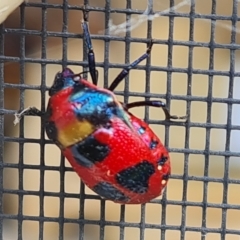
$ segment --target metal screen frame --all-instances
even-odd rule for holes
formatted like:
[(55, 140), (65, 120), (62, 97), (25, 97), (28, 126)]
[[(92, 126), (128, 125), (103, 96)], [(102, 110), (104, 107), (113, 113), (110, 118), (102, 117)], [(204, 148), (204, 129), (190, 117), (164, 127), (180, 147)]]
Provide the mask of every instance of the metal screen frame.
[[(23, 122), (20, 122), (19, 138), (11, 138), (4, 135), (4, 114), (15, 114), (14, 110), (5, 109), (4, 100), (4, 88), (16, 88), (20, 90), (20, 108), (24, 109), (24, 90), (31, 89), (41, 91), (42, 100), (41, 106), (44, 110), (46, 103), (45, 94), (46, 88), (46, 64), (73, 65), (79, 65), (87, 67), (86, 48), (83, 61), (72, 61), (67, 59), (67, 42), (69, 38), (81, 38), (83, 33), (75, 34), (68, 33), (68, 9), (82, 10), (81, 6), (68, 5), (67, 0), (63, 0), (63, 4), (48, 4), (46, 0), (42, 0), (42, 3), (25, 2), (19, 9), (20, 13), (20, 29), (5, 28), (3, 23), (0, 27), (0, 148), (0, 190), (1, 194), (0, 201), (0, 239), (3, 239), (3, 220), (8, 219), (16, 219), (18, 223), (18, 239), (23, 239), (22, 232), (22, 224), (24, 220), (39, 221), (39, 239), (44, 239), (44, 222), (59, 222), (59, 239), (64, 239), (64, 223), (79, 223), (79, 239), (84, 239), (84, 224), (97, 224), (100, 228), (100, 240), (104, 240), (104, 226), (118, 226), (120, 230), (119, 240), (124, 240), (124, 227), (140, 228), (140, 240), (144, 240), (144, 232), (146, 228), (161, 229), (161, 240), (166, 239), (166, 230), (177, 230), (181, 232), (180, 239), (184, 240), (186, 231), (195, 231), (201, 233), (201, 239), (205, 239), (206, 233), (221, 233), (221, 239), (225, 239), (226, 234), (232, 234), (240, 237), (240, 229), (227, 229), (226, 222), (228, 209), (240, 210), (240, 205), (230, 205), (227, 201), (229, 183), (240, 184), (240, 180), (229, 179), (228, 173), (229, 165), (229, 158), (233, 156), (240, 157), (240, 152), (230, 152), (230, 135), (232, 130), (240, 130), (240, 126), (231, 124), (232, 104), (240, 104), (240, 99), (233, 99), (233, 82), (235, 77), (240, 77), (240, 73), (235, 71), (235, 50), (240, 48), (236, 41), (236, 31), (231, 31), (231, 44), (218, 44), (214, 42), (215, 26), (215, 20), (228, 20), (232, 22), (232, 28), (236, 28), (239, 20), (237, 13), (238, 0), (234, 0), (232, 16), (224, 16), (216, 15), (217, 0), (212, 0), (212, 15), (195, 14), (195, 1), (191, 0), (191, 9), (189, 14), (183, 14), (173, 11), (161, 14), (169, 17), (169, 40), (156, 40), (154, 44), (168, 44), (168, 60), (167, 67), (161, 67), (151, 66), (151, 60), (147, 59), (146, 66), (138, 66), (137, 69), (144, 69), (146, 74), (146, 84), (145, 93), (139, 93), (129, 92), (129, 78), (126, 78), (124, 91), (115, 91), (119, 95), (123, 95), (126, 102), (130, 96), (156, 97), (150, 91), (150, 71), (163, 71), (167, 73), (167, 93), (156, 96), (166, 99), (167, 106), (170, 107), (170, 99), (186, 100), (187, 113), (190, 117), (191, 101), (203, 101), (207, 103), (207, 123), (194, 123), (190, 121), (186, 123), (175, 122), (170, 125), (186, 126), (186, 139), (184, 149), (169, 148), (170, 152), (185, 153), (184, 175), (171, 175), (172, 179), (183, 179), (183, 201), (172, 201), (167, 199), (164, 193), (162, 200), (153, 200), (152, 202), (162, 205), (162, 212), (161, 225), (145, 223), (145, 205), (141, 205), (141, 223), (133, 223), (125, 222), (125, 205), (121, 206), (120, 218), (118, 222), (105, 220), (105, 201), (96, 196), (85, 194), (83, 183), (81, 186), (79, 219), (73, 220), (64, 218), (64, 197), (80, 198), (78, 194), (70, 194), (64, 193), (64, 172), (72, 169), (64, 167), (64, 160), (62, 156), (60, 167), (44, 166), (44, 148), (46, 143), (50, 143), (49, 139), (44, 141), (44, 127), (42, 121), (41, 139), (37, 140), (31, 139), (24, 139)], [(109, 36), (108, 24), (111, 12), (126, 14), (126, 20), (130, 19), (132, 14), (144, 14), (140, 11), (131, 9), (131, 0), (126, 0), (126, 10), (111, 8), (111, 0), (106, 0), (105, 8), (89, 7), (89, 11), (97, 11), (105, 13), (106, 36), (102, 35), (92, 35), (92, 39), (99, 39), (105, 41), (104, 52), (105, 50), (104, 63), (97, 63), (97, 67), (104, 68), (104, 86), (108, 85), (108, 68), (124, 68), (130, 61), (130, 43), (135, 42), (147, 43), (152, 35), (152, 21), (148, 20), (146, 39), (132, 38), (131, 32), (127, 31), (125, 37)], [(194, 21), (197, 18), (211, 19), (211, 38), (209, 43), (199, 43), (194, 41)], [(207, 97), (191, 96), (191, 74), (203, 74), (209, 76), (209, 91)], [(41, 161), (40, 166), (23, 164), (23, 147), (25, 142), (32, 142), (40, 144)], [(51, 32), (46, 29), (46, 13), (48, 8), (58, 8), (63, 10), (63, 27), (62, 32)], [(193, 49), (198, 46), (204, 46), (210, 48), (210, 61), (209, 70), (201, 70), (193, 69)], [(31, 30), (25, 29), (25, 9), (29, 7), (42, 8), (42, 31)], [(173, 40), (174, 17), (188, 17), (190, 21), (189, 42)], [(24, 82), (25, 63), (41, 63), (42, 82), (40, 86), (28, 86)], [(41, 59), (25, 58), (25, 35), (41, 36), (42, 42)], [(125, 42), (126, 46), (125, 53), (125, 64), (113, 64), (109, 62), (109, 40), (116, 40)], [(171, 75), (175, 72), (186, 73), (188, 77), (187, 96), (171, 95)], [(40, 191), (24, 191), (23, 186), (23, 169), (40, 169)], [(213, 87), (212, 77), (216, 75), (229, 76), (229, 93), (228, 98), (214, 98), (211, 91)], [(60, 171), (61, 175), (60, 193), (50, 193), (44, 191), (44, 170), (53, 170)], [(53, 60), (47, 59), (46, 48), (46, 41), (49, 36), (61, 37), (63, 42), (62, 60)], [(209, 155), (225, 156), (225, 173), (223, 179), (208, 177)], [(205, 155), (205, 162), (204, 177), (188, 176), (188, 162), (189, 154), (196, 154)], [(214, 52), (216, 48), (231, 49), (230, 71), (220, 71), (214, 70)], [(206, 141), (205, 150), (194, 150), (189, 147), (190, 127), (206, 128)], [(189, 47), (189, 59), (188, 68), (184, 69), (172, 67), (173, 48), (174, 45)], [(21, 66), (21, 74), (19, 84), (4, 83), (4, 62), (19, 62)], [(84, 199), (98, 199), (101, 203), (101, 219), (97, 221), (84, 219)], [(187, 201), (186, 194), (189, 180), (204, 182), (203, 203), (199, 203)], [(225, 151), (210, 151), (210, 129), (226, 129), (226, 144)], [(226, 125), (216, 124), (211, 123), (211, 111), (213, 102), (228, 104), (228, 116)], [(22, 203), (24, 195), (34, 195), (39, 197), (40, 207), (38, 217), (28, 216), (23, 215)], [(18, 34), (20, 38), (20, 57), (4, 56), (4, 48), (6, 43), (4, 39), (5, 34)], [(5, 167), (19, 169), (19, 190), (3, 189), (3, 171)], [(59, 218), (44, 217), (44, 196), (57, 196), (60, 200)], [(187, 206), (195, 206), (202, 207), (202, 227), (191, 227), (186, 225), (186, 212)], [(19, 164), (4, 163), (4, 141), (19, 143)], [(182, 219), (180, 227), (166, 224), (166, 208), (168, 204), (182, 206)], [(223, 183), (223, 204), (213, 204), (207, 202), (209, 182)], [(207, 207), (222, 208), (222, 228), (208, 228), (206, 224)], [(18, 216), (5, 214), (3, 207), (3, 193), (18, 194)], [(161, 120), (157, 121), (149, 119), (149, 110), (145, 108), (145, 120), (152, 124), (162, 124), (166, 126), (165, 143), (169, 142), (169, 123)], [(170, 0), (170, 7), (175, 6), (175, 0)], [(152, 8), (153, 2), (149, 0), (149, 7)]]

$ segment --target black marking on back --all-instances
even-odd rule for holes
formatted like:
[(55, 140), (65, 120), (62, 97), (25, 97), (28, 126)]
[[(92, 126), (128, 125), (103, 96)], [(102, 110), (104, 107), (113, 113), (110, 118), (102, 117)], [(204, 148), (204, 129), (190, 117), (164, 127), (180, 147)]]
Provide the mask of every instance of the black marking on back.
[(163, 166), (166, 162), (168, 159), (168, 157), (163, 155), (158, 159), (158, 165)]
[(87, 89), (86, 85), (85, 85), (80, 81), (76, 82), (73, 86), (73, 89), (71, 94), (74, 95), (76, 93), (83, 92)]
[(169, 179), (170, 175), (171, 174), (166, 173), (168, 174), (164, 174), (162, 178), (162, 179), (167, 181)]
[(107, 199), (108, 200), (117, 201), (121, 201), (126, 202), (130, 199), (128, 197), (123, 194), (125, 193), (123, 193), (116, 188), (114, 186), (107, 182), (100, 182), (92, 188), (97, 194)]
[(126, 188), (131, 191), (137, 193), (144, 193), (148, 191), (148, 183), (150, 178), (155, 172), (155, 170), (154, 165), (146, 160), (144, 160), (140, 163), (136, 164), (136, 165), (123, 170), (116, 175), (116, 180), (122, 187)]
[(54, 121), (49, 121), (50, 117), (51, 118), (53, 110), (52, 111), (52, 106), (51, 108), (49, 104), (48, 106), (45, 117), (45, 125), (46, 133), (49, 139), (53, 140), (55, 143), (57, 140), (58, 131), (57, 129)]
[(116, 115), (117, 110), (116, 110), (118, 107), (116, 105), (112, 106), (112, 102), (111, 102), (107, 104), (104, 103), (98, 106), (98, 108), (90, 115), (88, 119), (90, 123), (96, 126), (100, 125), (104, 125), (110, 122), (111, 117), (114, 115)]
[(150, 147), (149, 145), (150, 149), (155, 149), (159, 143), (157, 140), (152, 139), (150, 143)]
[(54, 140), (52, 141), (57, 141), (57, 129), (54, 122), (53, 121), (49, 121), (45, 123), (46, 133), (49, 139)]
[(84, 167), (92, 167), (92, 165), (98, 162), (104, 161), (104, 160), (108, 155), (110, 151), (110, 149), (107, 144), (103, 144), (101, 143), (92, 136), (91, 135), (85, 139), (77, 144), (73, 145), (71, 148), (72, 153), (77, 162)]

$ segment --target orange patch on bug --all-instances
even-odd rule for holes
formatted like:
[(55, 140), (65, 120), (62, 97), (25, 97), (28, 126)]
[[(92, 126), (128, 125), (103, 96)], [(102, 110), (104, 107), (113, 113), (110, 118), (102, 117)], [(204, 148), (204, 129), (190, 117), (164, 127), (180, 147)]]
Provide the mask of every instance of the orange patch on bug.
[(89, 122), (85, 120), (81, 121), (77, 119), (73, 120), (68, 124), (68, 125), (61, 129), (61, 127), (58, 131), (58, 136), (57, 138), (58, 140), (64, 148), (72, 145), (83, 140), (84, 139), (88, 136), (95, 131), (96, 127)]

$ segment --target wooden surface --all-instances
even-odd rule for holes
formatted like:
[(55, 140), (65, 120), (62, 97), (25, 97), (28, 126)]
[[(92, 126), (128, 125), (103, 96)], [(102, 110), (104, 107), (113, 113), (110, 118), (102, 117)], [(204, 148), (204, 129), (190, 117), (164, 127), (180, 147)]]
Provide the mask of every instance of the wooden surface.
[(1, 0), (0, 3), (0, 24), (15, 10), (24, 0)]

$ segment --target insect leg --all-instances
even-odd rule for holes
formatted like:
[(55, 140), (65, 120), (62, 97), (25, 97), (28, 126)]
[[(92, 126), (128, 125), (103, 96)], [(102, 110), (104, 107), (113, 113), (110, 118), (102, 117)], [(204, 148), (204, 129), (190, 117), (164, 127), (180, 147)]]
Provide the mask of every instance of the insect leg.
[(108, 89), (112, 91), (116, 88), (121, 81), (128, 75), (130, 70), (137, 66), (140, 62), (149, 57), (149, 55), (150, 55), (153, 43), (152, 39), (147, 49), (146, 53), (145, 53), (136, 60), (129, 65), (121, 71), (117, 77), (114, 80)]
[(88, 25), (88, 12), (89, 12), (86, 8), (86, 6), (85, 5), (83, 12), (83, 20), (82, 25), (84, 36), (88, 50), (88, 60), (89, 70), (92, 80), (93, 84), (97, 85), (98, 79), (98, 71), (96, 70), (95, 59), (95, 55), (93, 50), (91, 38)]
[(171, 115), (169, 111), (166, 107), (166, 104), (164, 102), (160, 101), (140, 101), (131, 103), (125, 105), (124, 108), (128, 109), (127, 110), (134, 107), (145, 106), (150, 106), (155, 107), (162, 108), (165, 114), (166, 120), (175, 119), (185, 119), (188, 117), (186, 116), (180, 116), (180, 117), (175, 115)]
[(38, 116), (40, 117), (44, 116), (45, 112), (43, 112), (34, 107), (29, 107), (20, 112), (13, 115), (15, 116), (14, 125), (18, 124), (22, 117), (26, 115), (34, 116)]

